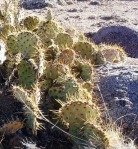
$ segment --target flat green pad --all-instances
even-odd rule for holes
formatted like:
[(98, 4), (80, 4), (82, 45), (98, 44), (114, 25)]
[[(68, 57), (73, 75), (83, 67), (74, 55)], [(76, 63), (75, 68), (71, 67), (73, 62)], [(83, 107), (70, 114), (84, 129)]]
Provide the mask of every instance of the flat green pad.
[(77, 125), (78, 125), (78, 124), (82, 126), (83, 123), (84, 125), (84, 122), (89, 121), (95, 121), (95, 122), (100, 118), (100, 114), (99, 109), (94, 103), (92, 104), (86, 103), (88, 102), (80, 101), (73, 101), (69, 102), (63, 105), (62, 108), (59, 109), (59, 114), (61, 118), (65, 123), (69, 123), (70, 126)]
[(56, 79), (60, 76), (63, 75), (67, 74), (69, 72), (69, 68), (64, 65), (65, 64), (55, 63), (50, 63), (50, 61), (46, 67), (46, 78), (49, 79), (55, 80)]
[(36, 35), (30, 32), (22, 32), (18, 34), (17, 39), (18, 47), (19, 51), (26, 57), (30, 57), (29, 58), (34, 56), (34, 53), (35, 55), (37, 51), (38, 39)]
[(57, 35), (59, 32), (63, 31), (63, 30), (56, 22), (52, 21), (43, 21), (39, 24), (38, 29), (36, 32), (36, 34), (40, 37), (43, 44), (48, 47), (49, 46), (52, 44), (51, 39), (54, 39)]
[(52, 39), (50, 38), (55, 38), (58, 32), (58, 28), (57, 24), (54, 23), (56, 22), (48, 21), (45, 21), (41, 22), (41, 23), (38, 28), (37, 35), (38, 33), (38, 37), (39, 35), (42, 39), (47, 38)]
[(18, 66), (18, 75), (19, 83), (23, 86), (27, 88), (31, 88), (34, 83), (35, 83), (36, 77), (36, 71), (29, 62), (28, 62), (24, 60), (22, 60)]
[(95, 47), (92, 43), (86, 42), (78, 42), (74, 44), (73, 48), (75, 51), (76, 52), (83, 58), (91, 61), (91, 63), (94, 63), (95, 59), (96, 48)]
[(92, 67), (91, 63), (88, 62), (88, 61), (80, 59), (77, 59), (74, 63), (74, 65), (72, 67), (72, 72), (76, 74), (77, 78), (80, 78), (84, 80), (85, 81), (91, 80), (92, 78), (93, 67)]
[(55, 40), (56, 44), (60, 47), (58, 48), (65, 48), (66, 47), (71, 48), (73, 44), (73, 40), (71, 36), (69, 34), (65, 33), (59, 33), (56, 38)]
[(66, 101), (66, 97), (68, 94), (73, 96), (74, 95), (78, 93), (78, 90), (79, 88), (76, 81), (73, 79), (69, 78), (66, 80), (63, 81), (63, 83), (61, 79), (59, 82), (58, 82), (53, 86), (49, 89), (48, 93), (49, 97), (56, 99), (60, 99), (64, 101)]
[(14, 35), (9, 35), (7, 38), (7, 47), (9, 48), (9, 52), (13, 55), (17, 54), (19, 51), (18, 47), (17, 46), (16, 36)]

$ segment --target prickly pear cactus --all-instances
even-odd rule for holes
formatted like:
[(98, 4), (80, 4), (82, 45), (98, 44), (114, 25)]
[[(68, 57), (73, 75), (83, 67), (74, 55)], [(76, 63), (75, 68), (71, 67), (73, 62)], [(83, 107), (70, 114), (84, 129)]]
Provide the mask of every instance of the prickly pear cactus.
[(28, 29), (26, 30), (31, 30), (31, 31), (35, 29), (35, 27), (36, 29), (39, 23), (39, 17), (35, 16), (29, 16), (25, 18), (21, 21), (21, 22), (23, 26), (23, 28)]
[(64, 29), (58, 24), (54, 21), (50, 10), (49, 9), (47, 17), (47, 21), (41, 21), (38, 27), (38, 31), (37, 29), (36, 33), (40, 38), (43, 43), (46, 47), (50, 46), (52, 43), (51, 39), (54, 39), (57, 35), (58, 33), (64, 31)]
[(59, 77), (57, 82), (56, 80), (56, 84), (55, 84), (49, 89), (48, 94), (50, 98), (59, 99), (64, 100), (62, 101), (66, 101), (66, 95), (71, 94), (69, 95), (74, 95), (78, 93), (79, 85), (78, 87), (77, 81), (73, 78), (64, 78), (66, 79), (61, 78), (61, 80)]
[(65, 74), (70, 73), (69, 67), (63, 64), (57, 63), (53, 63), (49, 62), (48, 64), (47, 62), (46, 68), (47, 72), (46, 70), (45, 75), (46, 79), (49, 79), (54, 80), (58, 78), (58, 77), (62, 75), (67, 75)]
[(35, 67), (37, 67), (33, 61), (29, 61), (28, 59), (28, 61), (24, 60), (22, 60), (18, 66), (18, 71), (17, 69), (18, 73), (18, 77), (19, 83), (23, 86), (27, 88), (31, 88), (34, 83), (35, 83), (36, 79), (37, 68)]
[(74, 127), (72, 126), (79, 125), (79, 128), (81, 128), (86, 121), (89, 122), (95, 122), (95, 123), (99, 121), (100, 117), (101, 116), (100, 111), (96, 104), (92, 103), (90, 104), (87, 102), (82, 101), (78, 99), (79, 100), (74, 101), (70, 101), (66, 103), (62, 103), (62, 107), (59, 109), (58, 114), (58, 115), (64, 123), (69, 124), (69, 126)]
[(59, 47), (53, 43), (52, 42), (52, 46), (51, 44), (47, 49), (45, 53), (45, 59), (48, 61), (54, 61), (55, 60), (57, 55), (59, 51)]
[(42, 91), (47, 91), (52, 85), (52, 80), (48, 79), (47, 81), (46, 79), (41, 81), (40, 82), (40, 87)]
[(93, 72), (93, 68), (90, 62), (82, 59), (76, 59), (73, 66), (72, 67), (72, 72), (77, 76), (75, 77), (80, 78), (84, 80), (85, 81), (92, 80)]
[(73, 64), (75, 59), (75, 54), (74, 50), (70, 49), (66, 49), (62, 51), (57, 55), (58, 62), (66, 65), (70, 65), (69, 66)]
[(71, 36), (67, 33), (59, 33), (55, 39), (55, 42), (59, 47), (61, 49), (66, 47), (71, 48), (73, 44), (73, 40)]
[(5, 26), (4, 24), (0, 30), (0, 36), (5, 39), (6, 39), (7, 36), (13, 32), (14, 32), (14, 27), (12, 25), (6, 24)]
[(13, 86), (12, 90), (14, 95), (16, 99), (20, 101), (20, 102), (24, 104), (24, 115), (25, 115), (27, 119), (26, 124), (29, 129), (31, 129), (34, 134), (36, 134), (37, 130), (41, 129), (42, 124), (38, 122), (38, 119), (42, 119), (42, 118), (40, 114), (41, 112), (39, 108), (40, 95), (40, 91), (38, 87), (37, 89), (37, 86), (34, 87), (32, 92), (30, 95), (24, 88), (17, 86)]
[(43, 124), (39, 123), (37, 119), (39, 119), (41, 117), (38, 113), (37, 109), (34, 110), (34, 108), (38, 108), (36, 107), (32, 107), (32, 109), (30, 108), (28, 108), (24, 107), (24, 115), (25, 115), (27, 119), (26, 124), (29, 129), (31, 129), (34, 134), (36, 134), (38, 130), (40, 130), (42, 125)]
[(95, 58), (97, 49), (96, 46), (94, 44), (86, 41), (82, 41), (84, 42), (78, 42), (73, 45), (73, 48), (75, 51), (77, 53), (84, 59), (90, 60), (93, 65), (95, 62), (96, 56)]
[(87, 89), (88, 92), (91, 92), (93, 87), (93, 83), (90, 81), (85, 81), (87, 82), (83, 82), (82, 87), (86, 89)]
[(16, 37), (15, 35), (10, 35), (7, 37), (7, 41), (5, 42), (7, 42), (8, 52), (13, 55), (17, 54), (19, 51), (17, 44)]
[(93, 145), (97, 148), (103, 149), (107, 149), (109, 146), (109, 140), (106, 134), (101, 128), (101, 127), (96, 124), (91, 123), (87, 123), (87, 121), (83, 126), (80, 131), (80, 136), (84, 137), (83, 138), (88, 140), (92, 142)]
[(26, 57), (30, 58), (34, 56), (35, 54), (36, 56), (38, 44), (38, 38), (34, 33), (26, 31), (22, 31), (24, 32), (20, 32), (17, 37), (17, 43), (19, 51), (25, 56), (23, 57)]
[(110, 62), (116, 63), (120, 62), (124, 62), (126, 60), (127, 56), (124, 50), (122, 50), (124, 49), (116, 45), (109, 45), (101, 44), (99, 47), (99, 49), (103, 55), (105, 59), (105, 61)]

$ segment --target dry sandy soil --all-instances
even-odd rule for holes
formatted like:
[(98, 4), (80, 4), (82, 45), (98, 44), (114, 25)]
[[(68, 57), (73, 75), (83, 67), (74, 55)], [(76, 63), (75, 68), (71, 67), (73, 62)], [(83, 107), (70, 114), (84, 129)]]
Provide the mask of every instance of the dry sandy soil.
[[(54, 18), (65, 26), (68, 27), (74, 27), (81, 32), (85, 33), (92, 32), (96, 32), (101, 28), (106, 26), (117, 25), (124, 25), (132, 29), (134, 29), (138, 31), (138, 1), (136, 0), (96, 0), (98, 1), (90, 0), (92, 1), (89, 0), (85, 1), (80, 1), (76, 3), (69, 5), (62, 6), (60, 5), (55, 4), (52, 9), (54, 14)], [(46, 11), (44, 11), (48, 8), (44, 8), (42, 9), (28, 10), (29, 14), (33, 12), (35, 12), (41, 15), (41, 16), (44, 15), (45, 16)]]

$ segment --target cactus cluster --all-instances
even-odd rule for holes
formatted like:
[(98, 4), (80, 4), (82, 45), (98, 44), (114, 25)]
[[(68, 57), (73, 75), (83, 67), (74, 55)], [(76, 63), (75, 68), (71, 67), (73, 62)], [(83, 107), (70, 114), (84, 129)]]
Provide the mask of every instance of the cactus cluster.
[[(42, 97), (45, 102), (49, 100), (54, 105), (59, 102), (61, 106), (52, 106), (56, 109), (48, 109), (53, 110), (59, 120), (60, 120), (68, 127), (71, 134), (91, 142), (97, 147), (104, 149), (108, 147), (110, 143), (105, 131), (102, 127), (101, 113), (100, 109), (93, 99), (92, 92), (94, 75), (93, 72), (95, 65), (103, 64), (107, 61), (116, 62), (124, 61), (126, 56), (121, 48), (112, 46), (104, 45), (97, 46), (89, 41), (81, 34), (77, 36), (68, 32), (56, 22), (54, 20), (50, 10), (48, 10), (47, 18), (43, 19), (36, 16), (28, 16), (17, 23), (22, 25), (17, 27), (11, 34), (11, 28), (12, 24), (8, 24), (6, 23), (4, 27), (9, 26), (6, 31), (6, 33), (3, 27), (3, 33), (1, 33), (2, 41), (6, 46), (6, 60), (3, 65), (6, 69), (7, 78), (9, 78), (13, 69), (15, 70), (13, 81), (11, 82), (13, 94), (17, 100), (24, 104), (24, 115), (26, 118), (26, 126), (36, 133), (42, 126), (40, 122), (43, 119), (39, 104), (41, 100), (40, 95), (41, 91), (45, 93)], [(113, 50), (116, 55), (111, 55)], [(2, 18), (4, 17), (0, 14)]]

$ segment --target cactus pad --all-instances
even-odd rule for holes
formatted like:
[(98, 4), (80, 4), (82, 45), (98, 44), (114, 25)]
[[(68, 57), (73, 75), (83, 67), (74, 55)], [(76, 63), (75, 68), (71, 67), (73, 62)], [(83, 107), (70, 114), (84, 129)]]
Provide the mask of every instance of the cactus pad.
[(76, 74), (77, 78), (81, 78), (85, 81), (91, 80), (93, 75), (92, 76), (93, 72), (93, 68), (90, 62), (85, 60), (79, 59), (77, 59), (74, 63), (74, 65), (72, 67), (72, 72)]
[(41, 128), (41, 123), (38, 122), (38, 119), (42, 119), (41, 114), (40, 116), (41, 111), (39, 109), (40, 93), (40, 91), (36, 85), (34, 89), (33, 87), (33, 91), (30, 95), (26, 90), (21, 87), (17, 86), (13, 86), (13, 93), (17, 100), (18, 100), (24, 104), (25, 105), (24, 108), (24, 115), (25, 115), (27, 119), (26, 124), (28, 127), (29, 128), (34, 132), (32, 133), (36, 133), (37, 130)]
[(36, 55), (38, 43), (38, 37), (34, 34), (30, 32), (20, 32), (17, 37), (18, 48), (21, 53), (26, 57), (29, 57), (30, 58), (34, 56), (35, 53)]
[(51, 45), (50, 45), (45, 53), (45, 59), (48, 61), (54, 61), (56, 58), (56, 56), (59, 51), (59, 49), (57, 45), (53, 44)]
[(19, 51), (19, 50), (17, 46), (16, 36), (14, 35), (9, 35), (7, 38), (7, 47), (9, 48), (9, 52), (13, 55), (18, 53)]
[(85, 41), (83, 42), (78, 42), (74, 44), (73, 48), (75, 51), (76, 52), (83, 58), (91, 61), (92, 64), (94, 64), (95, 60), (95, 54), (97, 50), (95, 45), (91, 43)]
[(60, 52), (58, 56), (57, 55), (58, 58), (58, 62), (63, 64), (70, 65), (74, 63), (75, 58), (75, 54), (74, 50), (70, 49), (66, 49), (62, 51), (61, 50), (61, 54)]
[(62, 105), (62, 107), (60, 108), (58, 113), (60, 118), (62, 119), (62, 121), (68, 124), (73, 127), (73, 126), (78, 125), (80, 125), (80, 129), (83, 126), (84, 122), (88, 121), (92, 122), (93, 121), (95, 122), (99, 120), (100, 116), (100, 112), (98, 107), (94, 103), (90, 104), (87, 102), (81, 101), (77, 100), (79, 101), (70, 101)]
[(59, 81), (53, 86), (49, 89), (48, 93), (49, 97), (56, 99), (60, 99), (65, 101), (66, 100), (66, 96), (69, 94), (70, 95), (74, 95), (78, 93), (78, 85), (75, 79), (71, 78), (66, 78), (68, 79), (63, 80), (65, 79), (62, 79)]
[(22, 86), (26, 87), (27, 88), (31, 88), (31, 86), (35, 83), (36, 77), (36, 72), (35, 67), (32, 62), (32, 65), (31, 63), (24, 60), (22, 60), (18, 66), (18, 71), (19, 83), (23, 85)]
[(25, 18), (22, 20), (23, 27), (24, 27), (28, 30), (34, 30), (37, 26), (39, 23), (39, 18), (36, 16), (29, 16)]
[(55, 22), (51, 21), (42, 21), (39, 26), (37, 32), (38, 35), (44, 42), (46, 37), (46, 39), (51, 39), (55, 38), (58, 33), (58, 26)]
[(105, 61), (116, 63), (125, 61), (127, 56), (124, 50), (120, 47), (116, 45), (107, 45), (103, 44), (101, 45), (100, 46), (100, 50), (105, 58), (107, 60)]
[(14, 31), (14, 27), (10, 25), (7, 24), (3, 26), (2, 27), (0, 31), (0, 36), (4, 37), (4, 38), (10, 34)]
[(69, 34), (65, 33), (59, 33), (56, 38), (55, 40), (56, 44), (60, 47), (58, 48), (65, 48), (66, 47), (71, 48), (73, 44), (73, 40), (71, 36)]
[(98, 148), (107, 149), (107, 148), (109, 145), (109, 138), (108, 140), (106, 133), (101, 129), (102, 128), (96, 125), (97, 124), (89, 123), (85, 123), (80, 132), (83, 137), (84, 138), (85, 138), (92, 142), (92, 144), (93, 144)]
[(40, 118), (38, 115), (37, 111), (33, 111), (33, 108), (32, 110), (25, 107), (24, 110), (25, 111), (24, 114), (25, 115), (27, 119), (26, 124), (28, 128), (32, 130), (32, 131), (35, 135), (37, 132), (37, 130), (41, 129), (42, 125), (43, 124), (39, 123), (37, 119)]
[(46, 67), (46, 71), (47, 70), (45, 73), (47, 74), (45, 74), (47, 79), (55, 80), (56, 79), (63, 74), (65, 74), (69, 73), (69, 68), (63, 64), (57, 63), (51, 63), (49, 62)]
[(48, 90), (52, 85), (52, 81), (50, 79), (46, 80), (46, 79), (42, 81), (41, 80), (40, 85), (42, 87), (39, 87), (43, 90)]

